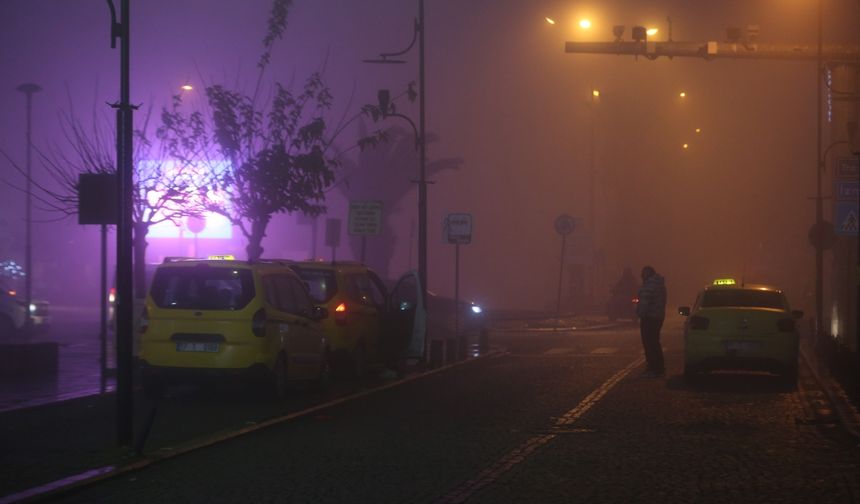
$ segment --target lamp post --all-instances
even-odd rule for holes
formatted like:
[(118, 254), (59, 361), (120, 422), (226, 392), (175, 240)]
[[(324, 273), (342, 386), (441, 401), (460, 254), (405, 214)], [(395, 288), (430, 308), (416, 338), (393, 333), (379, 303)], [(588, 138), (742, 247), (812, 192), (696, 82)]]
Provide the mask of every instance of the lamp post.
[[(419, 152), (418, 207), (418, 270), (423, 300), (426, 309), (427, 279), (427, 193), (426, 166), (425, 87), (425, 56), (424, 41), (425, 37), (424, 0), (418, 0), (418, 17), (415, 21), (412, 42), (404, 50), (393, 53), (380, 53), (379, 59), (364, 60), (368, 63), (387, 64), (401, 64), (406, 62), (392, 58), (408, 53), (417, 41), (419, 56), (419, 80), (418, 84), (419, 114), (418, 127), (404, 115), (387, 113), (388, 109), (388, 102), (385, 103), (385, 108), (381, 102), (380, 107), (383, 117), (390, 116), (399, 117), (408, 120), (416, 134), (416, 147)], [(389, 97), (387, 90), (382, 90), (377, 98), (384, 98), (383, 93)]]
[[(824, 162), (822, 154), (822, 83), (824, 66), (822, 57), (823, 47), (823, 0), (818, 0), (816, 81), (817, 85), (817, 114), (816, 195), (815, 201), (816, 205), (815, 227), (820, 231), (824, 224), (823, 219), (822, 176)], [(823, 240), (817, 240), (815, 244), (815, 307), (816, 311), (815, 322), (815, 338), (819, 337), (822, 331), (823, 309), (823, 257), (824, 245)]]
[(41, 87), (33, 83), (20, 84), (16, 89), (26, 95), (26, 189), (25, 194), (26, 200), (25, 219), (26, 225), (25, 248), (25, 289), (26, 315), (24, 329), (29, 332), (31, 325), (31, 312), (30, 307), (32, 303), (32, 192), (31, 163), (32, 141), (31, 137), (32, 129), (32, 95), (41, 90)]

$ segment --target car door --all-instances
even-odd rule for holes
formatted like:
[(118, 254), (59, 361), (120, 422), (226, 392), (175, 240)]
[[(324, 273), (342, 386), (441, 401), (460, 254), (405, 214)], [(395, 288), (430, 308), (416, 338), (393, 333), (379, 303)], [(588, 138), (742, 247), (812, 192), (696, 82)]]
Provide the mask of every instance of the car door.
[(350, 324), (355, 327), (355, 335), (364, 343), (366, 353), (373, 358), (377, 355), (380, 336), (383, 326), (383, 318), (387, 310), (386, 305), (386, 294), (381, 281), (375, 282), (368, 271), (362, 271), (349, 274), (345, 276), (347, 294), (352, 303)]
[(426, 349), (427, 327), (427, 315), (420, 282), (417, 272), (412, 270), (399, 279), (392, 290), (388, 302), (388, 310), (386, 323), (388, 335), (392, 338), (392, 350), (402, 359), (420, 359), (424, 357)]
[(312, 311), (312, 305), (307, 293), (296, 278), (289, 274), (277, 273), (267, 276), (264, 280), (267, 296), (271, 301), (268, 314), (269, 330), (273, 332), (280, 347), (286, 353), (288, 361), (287, 370), (288, 378), (292, 380), (310, 378), (316, 376), (321, 356), (320, 343), (320, 331), (317, 323), (309, 318)]

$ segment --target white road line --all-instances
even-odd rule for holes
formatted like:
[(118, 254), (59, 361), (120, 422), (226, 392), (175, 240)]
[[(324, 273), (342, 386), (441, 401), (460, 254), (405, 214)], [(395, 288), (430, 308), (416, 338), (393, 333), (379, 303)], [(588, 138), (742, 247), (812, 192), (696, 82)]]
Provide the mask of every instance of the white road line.
[(553, 348), (544, 352), (544, 355), (556, 355), (570, 353), (576, 350), (577, 349), (571, 348)]
[[(493, 483), (515, 466), (525, 461), (527, 457), (556, 438), (558, 434), (552, 432), (531, 437), (496, 461), (472, 479), (466, 481), (438, 500), (437, 504), (453, 504), (466, 502), (473, 495), (482, 488)], [(634, 369), (644, 363), (644, 357), (640, 357), (616, 373), (600, 386), (593, 391), (574, 408), (555, 421), (554, 428), (566, 427), (558, 431), (569, 431), (568, 427), (599, 401), (606, 393)]]
[(600, 347), (594, 349), (589, 353), (594, 354), (612, 354), (617, 353), (619, 349), (616, 347)]

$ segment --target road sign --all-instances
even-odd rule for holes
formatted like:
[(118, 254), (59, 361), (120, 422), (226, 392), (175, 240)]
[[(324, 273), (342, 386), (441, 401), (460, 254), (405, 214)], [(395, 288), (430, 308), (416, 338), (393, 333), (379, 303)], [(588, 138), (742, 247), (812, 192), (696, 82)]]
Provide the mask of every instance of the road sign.
[(349, 206), (348, 227), (348, 231), (350, 235), (380, 235), (382, 226), (382, 211), (383, 205), (381, 201), (352, 201)]
[(852, 202), (847, 202), (841, 201), (836, 203), (836, 221), (835, 230), (836, 234), (846, 236), (858, 236), (858, 204), (856, 201)]
[(471, 214), (465, 213), (452, 213), (447, 215), (443, 222), (443, 227), (449, 244), (468, 244), (471, 242), (472, 228), (472, 218)]
[(860, 160), (854, 156), (850, 158), (839, 158), (837, 162), (836, 178), (856, 179), (860, 170)]
[(836, 188), (835, 192), (837, 201), (858, 201), (858, 190), (860, 187), (860, 182), (856, 181), (836, 180)]
[(556, 218), (555, 223), (554, 223), (556, 232), (561, 235), (566, 235), (571, 233), (575, 228), (575, 222), (574, 218), (566, 214), (562, 214)]

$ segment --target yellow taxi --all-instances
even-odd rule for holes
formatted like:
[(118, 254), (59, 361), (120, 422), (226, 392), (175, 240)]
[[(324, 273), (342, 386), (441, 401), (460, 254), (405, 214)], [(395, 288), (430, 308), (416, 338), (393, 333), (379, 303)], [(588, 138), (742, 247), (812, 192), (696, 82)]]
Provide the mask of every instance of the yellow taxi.
[(279, 397), (284, 396), (290, 382), (307, 380), (321, 384), (327, 379), (329, 371), (328, 356), (329, 344), (322, 326), (328, 311), (314, 305), (303, 281), (284, 263), (277, 261), (240, 262), (229, 256), (215, 256), (208, 259), (186, 259), (168, 260), (156, 269), (146, 300), (140, 324), (139, 361), (142, 381), (148, 394), (158, 394), (166, 384), (178, 381), (196, 381), (213, 377), (240, 376), (265, 379)]
[(363, 376), (369, 368), (380, 364), (380, 338), (386, 318), (388, 299), (388, 293), (384, 283), (374, 271), (362, 263), (346, 261), (331, 262), (313, 261), (293, 261), (291, 266), (307, 285), (313, 300), (318, 306), (326, 308), (332, 316), (322, 321), (332, 352), (331, 357), (334, 370), (340, 374), (350, 376)]
[(684, 325), (684, 376), (687, 381), (692, 381), (701, 373), (717, 370), (760, 370), (780, 374), (788, 384), (796, 385), (798, 369), (799, 338), (795, 321), (804, 315), (801, 311), (791, 310), (785, 295), (780, 289), (769, 285), (737, 283), (734, 279), (718, 279), (700, 291), (692, 308), (688, 306), (679, 306), (679, 313), (687, 318)]

